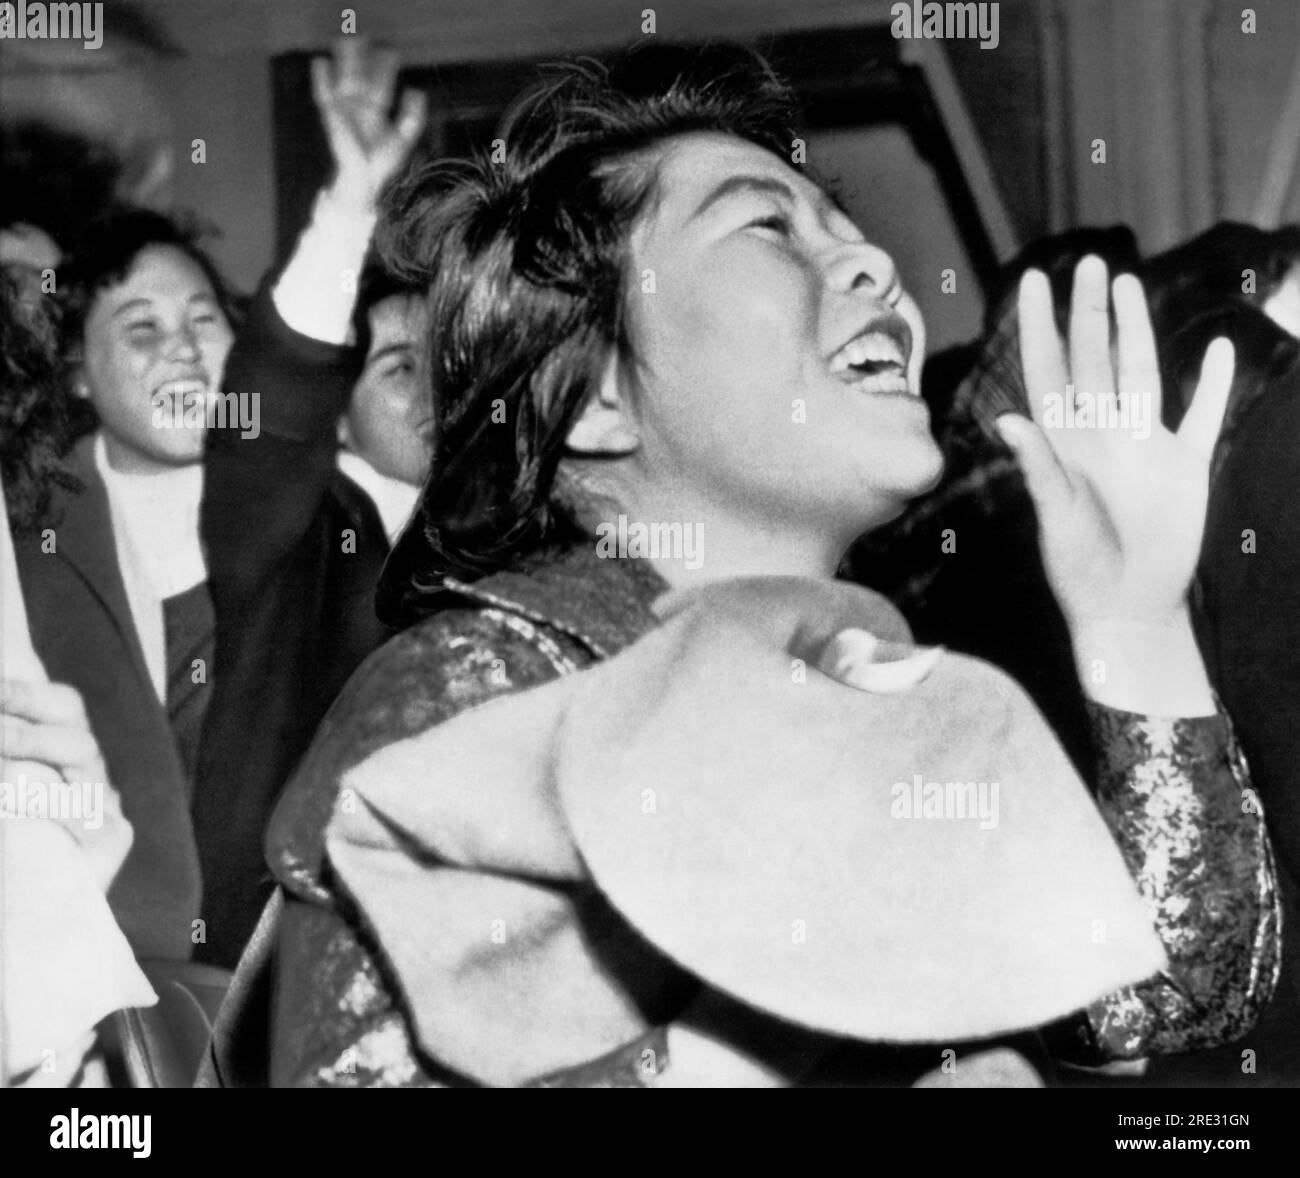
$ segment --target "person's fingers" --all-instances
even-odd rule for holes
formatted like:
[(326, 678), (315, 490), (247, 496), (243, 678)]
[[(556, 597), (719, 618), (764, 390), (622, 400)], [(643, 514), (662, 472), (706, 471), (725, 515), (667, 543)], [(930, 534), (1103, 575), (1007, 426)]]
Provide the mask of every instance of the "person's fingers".
[(115, 819), (121, 812), (120, 797), (101, 771), (97, 776), (76, 776), (63, 772), (58, 760), (50, 761), (29, 757), (0, 755), (0, 783), (8, 787), (3, 796), (3, 804), (32, 815), (34, 806), (40, 809), (33, 816), (53, 816), (70, 809), (74, 811), (74, 817), (79, 819), (82, 808), (80, 801), (69, 803), (68, 799), (78, 795), (106, 817)]
[(1158, 357), (1147, 304), (1141, 283), (1133, 274), (1123, 274), (1114, 280), (1112, 287), (1117, 329), (1118, 371), (1117, 391), (1127, 402), (1140, 397), (1149, 399), (1151, 406), (1147, 421), (1159, 422), (1161, 409), (1161, 387)]
[(312, 92), (330, 149), (336, 164), (342, 167), (351, 163), (360, 156), (354, 131), (346, 116), (340, 102), (341, 82), (337, 86), (331, 78), (331, 64), (327, 58), (314, 58), (311, 64)]
[[(91, 863), (92, 869), (101, 887), (106, 891), (126, 859), (134, 840), (134, 830), (122, 811), (117, 793), (110, 785), (106, 785), (87, 802), (83, 795), (83, 812), (79, 818), (71, 816), (62, 823), (82, 847)], [(88, 808), (94, 812), (88, 814), (84, 811)]]
[(385, 114), (392, 103), (400, 65), (399, 55), (393, 50), (375, 50), (370, 55), (369, 67), (367, 73), (367, 87), (375, 102), (381, 107)]
[(36, 693), (41, 684), (35, 681), (7, 678), (2, 678), (0, 682), (0, 714), (9, 714), (31, 719), (37, 708)]
[(365, 87), (365, 59), (367, 46), (363, 37), (347, 36), (336, 39), (333, 46), (333, 55), (337, 70), (337, 88), (341, 93), (348, 94), (355, 93)]
[(398, 137), (407, 149), (418, 140), (424, 129), (427, 117), (427, 99), (424, 91), (418, 90), (406, 90), (402, 96), (396, 127)]
[(1094, 255), (1087, 255), (1075, 267), (1069, 325), (1069, 366), (1076, 393), (1087, 392), (1098, 398), (1111, 396), (1115, 392), (1110, 346), (1108, 273), (1104, 262)]
[(1231, 341), (1223, 336), (1212, 341), (1206, 351), (1201, 370), (1201, 375), (1191, 403), (1178, 430), (1177, 438), (1190, 446), (1208, 462), (1220, 433), (1232, 385), (1235, 367), (1235, 353)]
[(106, 890), (120, 869), (133, 844), (134, 832), (121, 807), (120, 796), (102, 776), (81, 778), (61, 775), (57, 766), (35, 760), (0, 758), (0, 781), (8, 787), (0, 797), (0, 821), (20, 817), (27, 820), (45, 820), (63, 829), (81, 848), (99, 885)]
[(342, 169), (364, 160), (364, 152), (357, 140), (356, 130), (336, 99), (332, 96), (317, 105), (327, 141), (336, 164)]
[(1017, 305), (1021, 365), (1031, 413), (1035, 421), (1042, 422), (1047, 396), (1063, 396), (1068, 375), (1063, 352), (1053, 313), (1050, 285), (1045, 275), (1038, 270), (1028, 270), (1022, 277), (1018, 288)]
[(331, 77), (331, 64), (328, 58), (322, 57), (315, 57), (310, 64), (310, 76), (313, 99), (318, 109), (323, 114), (326, 109), (334, 105), (334, 96)]
[[(99, 808), (95, 797), (87, 798), (80, 790), (66, 788), (58, 795), (51, 789), (39, 795), (30, 793), (15, 796), (12, 813), (0, 819), (6, 822), (17, 816), (26, 821), (44, 821), (63, 830), (80, 849), (98, 886), (106, 891), (121, 868), (134, 842), (134, 830), (114, 800)], [(24, 768), (38, 775), (44, 767), (31, 763), (24, 763)]]
[(4, 800), (8, 803), (16, 803), (21, 801), (17, 788), (22, 780), (35, 787), (43, 787), (62, 780), (56, 767), (50, 764), (20, 757), (0, 756), (0, 782), (11, 787), (14, 792)]
[(92, 823), (87, 821), (81, 787), (65, 784), (56, 766), (32, 759), (0, 757), (0, 782), (7, 787), (0, 802), (0, 822), (12, 818), (47, 819), (67, 829), (78, 843), (85, 844), (91, 839)]
[(6, 757), (41, 761), (55, 768), (59, 777), (77, 781), (102, 781), (106, 774), (101, 750), (90, 727), (81, 694), (67, 684), (11, 680), (2, 680), (0, 684), (0, 748)]
[(92, 733), (86, 727), (45, 723), (36, 724), (5, 714), (0, 720), (0, 746), (6, 758), (39, 761), (55, 767), (60, 778), (72, 781), (103, 779), (103, 764), (98, 745)]
[(1046, 434), (1036, 425), (1018, 414), (1004, 414), (996, 420), (995, 427), (1003, 440), (1015, 454), (1025, 478), (1026, 485), (1039, 512), (1040, 522), (1044, 522), (1063, 511), (1073, 495), (1071, 481)]
[(70, 725), (83, 727), (88, 725), (82, 697), (76, 689), (67, 684), (28, 680), (2, 679), (0, 683), (0, 713), (13, 716), (38, 724), (46, 723)]

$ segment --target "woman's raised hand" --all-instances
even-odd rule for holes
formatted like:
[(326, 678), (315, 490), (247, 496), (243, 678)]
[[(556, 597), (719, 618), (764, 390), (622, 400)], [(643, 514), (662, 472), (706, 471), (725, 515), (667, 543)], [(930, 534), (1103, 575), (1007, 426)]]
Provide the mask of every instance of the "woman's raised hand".
[(416, 90), (404, 92), (396, 120), (389, 120), (399, 63), (397, 53), (370, 49), (362, 39), (351, 37), (336, 42), (333, 61), (320, 57), (311, 62), (312, 90), (337, 170), (329, 192), (340, 206), (357, 213), (372, 213), (384, 185), (401, 168), (424, 129), (426, 118), (425, 94)]
[[(1069, 626), (1077, 666), (1086, 691), (1098, 702), (1123, 710), (1165, 716), (1205, 715), (1214, 712), (1213, 694), (1192, 632), (1186, 598), (1200, 551), (1208, 501), (1208, 470), (1232, 383), (1234, 355), (1228, 340), (1216, 339), (1207, 350), (1195, 398), (1176, 435), (1162, 426), (1159, 368), (1145, 298), (1137, 278), (1121, 275), (1110, 287), (1104, 262), (1088, 256), (1075, 269), (1067, 356), (1055, 327), (1049, 283), (1041, 272), (1028, 271), (1019, 290), (1020, 347), (1025, 382), (1034, 422), (1013, 414), (998, 419), (999, 433), (1017, 455), (1038, 514), (1040, 546), (1047, 575)], [(1116, 332), (1112, 342), (1108, 295), (1113, 295)]]
[[(1160, 423), (1161, 385), (1155, 345), (1142, 287), (1135, 277), (1124, 274), (1111, 283), (1116, 329), (1112, 348), (1107, 269), (1099, 257), (1085, 257), (1075, 270), (1069, 328), (1068, 359), (1056, 329), (1048, 280), (1040, 271), (1027, 271), (1019, 288), (1020, 347), (1024, 377), (1034, 424), (1014, 414), (999, 418), (998, 429), (1019, 460), (1039, 516), (1041, 548), (1048, 577), (1072, 631), (1100, 625), (1168, 625), (1185, 611), (1185, 599), (1198, 559), (1207, 508), (1209, 460), (1222, 422), (1233, 374), (1233, 350), (1227, 339), (1215, 340), (1206, 353), (1195, 398), (1176, 435)], [(1092, 425), (1079, 424), (1079, 411), (1093, 407)]]

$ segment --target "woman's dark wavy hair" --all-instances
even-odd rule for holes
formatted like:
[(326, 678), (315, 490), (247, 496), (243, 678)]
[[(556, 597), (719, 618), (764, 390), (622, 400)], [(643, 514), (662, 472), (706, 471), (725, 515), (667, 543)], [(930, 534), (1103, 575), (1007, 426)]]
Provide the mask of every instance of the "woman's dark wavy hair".
[[(200, 244), (210, 231), (186, 214), (170, 216), (155, 210), (116, 204), (92, 221), (80, 248), (58, 271), (58, 295), (60, 308), (62, 351), (66, 361), (74, 365), (81, 357), (86, 322), (100, 293), (124, 282), (142, 251), (154, 246), (175, 247), (195, 263), (210, 282), (220, 308), (233, 329), (240, 319), (239, 306), (218, 268)], [(74, 432), (80, 434), (95, 428), (98, 422), (89, 402), (76, 400), (72, 407)]]
[(613, 347), (631, 356), (624, 311), (628, 237), (635, 219), (653, 197), (656, 172), (652, 149), (670, 137), (693, 131), (720, 132), (747, 140), (790, 160), (796, 113), (791, 91), (755, 52), (731, 45), (635, 48), (608, 64), (586, 59), (555, 67), (508, 112), (491, 149), (470, 163), (436, 164), (407, 178), (389, 194), (379, 243), (389, 269), (401, 281), (428, 287), (432, 319), (432, 382), (440, 413), (439, 443), (418, 516), (391, 563), (380, 598), (419, 597), (449, 577), (468, 580), (527, 563), (529, 555), (576, 536), (576, 525), (553, 491), (567, 435)]
[(52, 486), (58, 484), (73, 490), (81, 489), (77, 480), (65, 468), (61, 460), (71, 441), (67, 394), (56, 343), (54, 327), (47, 315), (47, 299), (33, 304), (22, 301), (16, 282), (0, 267), (0, 471), (3, 475), (5, 499), (10, 521), (16, 531), (30, 530), (46, 518)]
[(238, 321), (237, 305), (226, 282), (201, 243), (210, 231), (186, 214), (169, 215), (150, 209), (122, 205), (111, 207), (92, 222), (82, 247), (57, 272), (62, 319), (62, 336), (70, 352), (80, 345), (87, 318), (99, 294), (125, 280), (140, 254), (150, 246), (176, 247), (199, 267), (212, 286), (221, 309), (233, 326)]

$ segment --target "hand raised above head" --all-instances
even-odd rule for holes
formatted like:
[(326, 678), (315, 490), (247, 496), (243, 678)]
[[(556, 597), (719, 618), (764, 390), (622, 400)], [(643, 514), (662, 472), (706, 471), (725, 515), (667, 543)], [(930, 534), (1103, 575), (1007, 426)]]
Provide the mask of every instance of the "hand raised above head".
[(405, 91), (396, 120), (389, 120), (399, 63), (396, 52), (371, 49), (361, 38), (349, 37), (336, 42), (333, 59), (317, 58), (311, 62), (312, 94), (323, 123), (337, 172), (329, 190), (339, 205), (358, 213), (372, 212), (383, 186), (402, 168), (426, 123), (426, 96), (420, 91)]

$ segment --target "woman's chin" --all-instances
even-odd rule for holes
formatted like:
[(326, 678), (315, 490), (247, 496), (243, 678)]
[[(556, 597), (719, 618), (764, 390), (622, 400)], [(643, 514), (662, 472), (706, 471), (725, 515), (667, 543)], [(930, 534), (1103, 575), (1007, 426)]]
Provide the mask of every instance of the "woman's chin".
[(937, 445), (932, 443), (917, 450), (904, 465), (893, 465), (888, 485), (882, 486), (878, 481), (868, 497), (875, 504), (869, 514), (863, 518), (862, 533), (874, 530), (894, 520), (904, 512), (912, 501), (935, 489), (941, 481), (944, 470), (944, 459)]
[(944, 472), (944, 457), (937, 443), (927, 435), (923, 441), (914, 447), (909, 447), (905, 462), (900, 464), (897, 480), (897, 489), (904, 503), (923, 495), (935, 488), (941, 480)]

